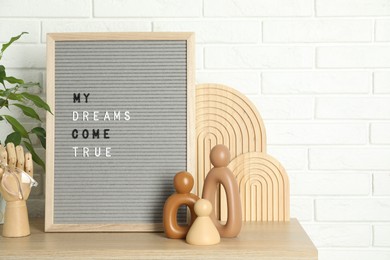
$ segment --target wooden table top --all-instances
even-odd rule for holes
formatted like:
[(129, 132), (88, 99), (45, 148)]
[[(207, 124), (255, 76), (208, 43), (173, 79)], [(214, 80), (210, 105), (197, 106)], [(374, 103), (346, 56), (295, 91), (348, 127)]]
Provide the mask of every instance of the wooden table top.
[[(0, 237), (0, 259), (101, 259), (223, 259), (240, 259), (317, 260), (317, 250), (297, 220), (293, 219), (289, 222), (244, 222), (240, 235), (236, 238), (222, 238), (220, 244), (212, 246), (193, 246), (188, 244), (183, 240), (169, 239), (162, 233), (44, 233), (44, 224), (42, 219), (30, 221), (31, 235), (23, 238), (8, 238)], [(0, 225), (0, 232), (2, 232), (2, 225)]]

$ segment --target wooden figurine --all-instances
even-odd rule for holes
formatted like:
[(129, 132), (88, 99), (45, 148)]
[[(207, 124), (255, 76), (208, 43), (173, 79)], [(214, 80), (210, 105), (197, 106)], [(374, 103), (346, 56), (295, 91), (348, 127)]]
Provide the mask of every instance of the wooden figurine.
[[(176, 192), (167, 199), (164, 206), (163, 213), (163, 224), (165, 233), (168, 238), (185, 238), (188, 231), (191, 225), (195, 220), (196, 216), (194, 210), (194, 206), (199, 197), (191, 193), (190, 193), (192, 189), (194, 184), (194, 180), (191, 174), (183, 171), (176, 174), (174, 178), (174, 185)], [(185, 205), (189, 208), (191, 215), (191, 219), (189, 224), (184, 226), (178, 224), (177, 219), (177, 214), (178, 210), (181, 205)]]
[[(214, 167), (209, 172), (205, 180), (203, 191), (202, 198), (209, 200), (212, 204), (213, 212), (210, 217), (213, 221), (221, 236), (222, 237), (236, 237), (240, 232), (242, 224), (242, 211), (238, 185), (235, 177), (229, 168), (227, 168), (230, 161), (230, 153), (227, 147), (223, 145), (217, 145), (210, 151), (210, 161)], [(223, 225), (217, 220), (215, 205), (218, 184), (222, 184), (226, 192), (228, 213), (227, 217), (227, 221), (225, 225)]]
[(25, 154), (22, 147), (20, 146), (15, 147), (13, 143), (8, 143), (6, 148), (0, 145), (0, 191), (6, 202), (6, 206), (3, 229), (3, 237), (21, 237), (28, 236), (30, 232), (26, 200), (28, 199), (32, 186), (36, 186), (37, 182), (32, 178), (33, 174), (33, 164), (32, 157), (30, 153)]
[(197, 216), (196, 220), (194, 222), (190, 228), (187, 234), (186, 238), (186, 242), (193, 245), (212, 245), (220, 243), (220, 235), (213, 222), (210, 218), (210, 213), (211, 215), (213, 209), (211, 202), (205, 199), (199, 199), (195, 204), (194, 209)]

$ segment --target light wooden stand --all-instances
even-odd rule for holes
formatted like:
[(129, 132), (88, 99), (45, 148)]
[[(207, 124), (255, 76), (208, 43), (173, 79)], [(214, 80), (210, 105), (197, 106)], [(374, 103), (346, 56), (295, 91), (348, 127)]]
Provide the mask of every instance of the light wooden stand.
[(217, 245), (209, 246), (194, 246), (188, 244), (183, 240), (165, 238), (164, 233), (44, 233), (43, 220), (32, 220), (30, 224), (31, 228), (31, 236), (15, 239), (11, 239), (0, 237), (0, 259), (4, 260), (9, 259), (111, 259), (231, 259), (284, 260), (317, 260), (317, 250), (296, 219), (292, 219), (288, 222), (244, 222), (240, 235), (236, 238), (221, 238), (221, 242)]
[(22, 237), (30, 235), (29, 221), (28, 216), (26, 201), (22, 200), (18, 201), (8, 202), (6, 206), (3, 229), (3, 236), (8, 237)]

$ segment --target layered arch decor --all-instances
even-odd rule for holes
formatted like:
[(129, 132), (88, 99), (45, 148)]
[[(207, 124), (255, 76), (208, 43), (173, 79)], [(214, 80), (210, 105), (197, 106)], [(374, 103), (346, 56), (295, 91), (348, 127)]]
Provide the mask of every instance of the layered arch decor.
[(235, 176), (238, 183), (242, 206), (242, 212), (243, 220), (248, 221), (289, 221), (289, 182), (288, 177), (284, 168), (276, 159), (264, 153), (258, 152), (250, 152), (241, 155), (230, 162), (229, 167)]
[[(284, 221), (289, 219), (289, 186), (287, 176), (282, 166), (274, 159), (266, 154), (266, 135), (263, 121), (255, 106), (242, 93), (227, 86), (216, 84), (203, 84), (196, 87), (196, 132), (197, 158), (196, 171), (197, 181), (196, 190), (197, 194), (202, 194), (204, 179), (212, 167), (209, 158), (210, 151), (216, 144), (223, 144), (230, 149), (232, 162), (229, 166), (238, 179), (243, 209), (243, 219), (247, 221)], [(220, 220), (226, 220), (226, 196), (222, 187), (219, 198), (219, 216)], [(284, 197), (275, 205), (269, 201), (278, 199)], [(275, 180), (280, 180), (282, 175), (283, 186)]]
[(197, 161), (197, 193), (201, 194), (203, 186), (204, 178), (211, 168), (211, 165), (208, 157), (212, 147), (218, 144), (223, 144), (229, 148), (233, 159), (240, 155), (248, 152), (255, 151), (265, 152), (266, 147), (265, 140), (265, 128), (262, 120), (255, 106), (241, 93), (229, 87), (216, 84), (205, 84), (203, 85), (198, 85), (196, 89), (196, 113)]

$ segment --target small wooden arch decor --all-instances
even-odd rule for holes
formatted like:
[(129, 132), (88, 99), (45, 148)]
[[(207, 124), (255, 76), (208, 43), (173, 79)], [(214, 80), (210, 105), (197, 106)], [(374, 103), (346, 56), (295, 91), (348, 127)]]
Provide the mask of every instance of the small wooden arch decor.
[[(263, 121), (255, 106), (242, 93), (227, 86), (218, 84), (201, 84), (196, 87), (196, 132), (197, 158), (196, 171), (197, 181), (196, 190), (197, 194), (202, 194), (205, 177), (212, 167), (209, 157), (211, 149), (218, 144), (223, 144), (229, 148), (232, 162), (229, 166), (238, 179), (243, 211), (243, 221), (289, 221), (289, 183), (287, 175), (280, 163), (266, 153), (266, 133)], [(227, 215), (226, 206), (226, 195), (222, 187), (219, 200), (219, 220), (226, 220)]]
[(235, 176), (238, 183), (241, 200), (243, 221), (289, 221), (289, 180), (286, 172), (283, 166), (273, 157), (264, 153), (258, 152), (250, 152), (236, 157), (228, 166)]

